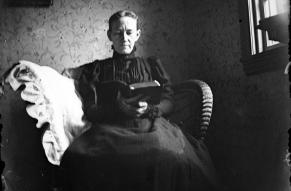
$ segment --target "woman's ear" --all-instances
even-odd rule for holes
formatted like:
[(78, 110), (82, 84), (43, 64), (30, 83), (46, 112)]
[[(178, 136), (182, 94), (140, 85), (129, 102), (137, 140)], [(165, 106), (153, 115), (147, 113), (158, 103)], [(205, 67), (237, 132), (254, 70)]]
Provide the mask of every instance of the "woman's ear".
[(141, 30), (139, 29), (138, 28), (136, 35), (137, 35), (136, 38), (136, 42), (138, 40), (141, 34)]
[(107, 36), (110, 41), (112, 41), (111, 38), (111, 30), (108, 30), (107, 32)]

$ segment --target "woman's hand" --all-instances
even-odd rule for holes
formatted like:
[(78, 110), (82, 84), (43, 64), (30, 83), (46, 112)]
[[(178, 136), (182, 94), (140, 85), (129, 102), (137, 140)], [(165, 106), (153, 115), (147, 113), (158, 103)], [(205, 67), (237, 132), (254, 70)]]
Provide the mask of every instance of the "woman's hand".
[(139, 108), (137, 109), (138, 115), (138, 117), (146, 113), (148, 108), (148, 103), (144, 101), (139, 101), (138, 104)]
[(139, 107), (139, 109), (137, 109), (137, 110), (139, 114), (137, 115), (138, 117), (142, 115), (147, 114), (148, 117), (152, 119), (154, 119), (162, 115), (161, 112), (157, 106), (153, 105), (149, 105), (147, 102), (143, 101), (139, 101), (138, 103)]
[(122, 97), (120, 93), (118, 93), (117, 98), (117, 106), (121, 112), (128, 116), (133, 117), (139, 117), (144, 114), (145, 114), (148, 108), (148, 103), (144, 101), (140, 101), (140, 99), (143, 97), (140, 95), (134, 97), (128, 98), (126, 98)]

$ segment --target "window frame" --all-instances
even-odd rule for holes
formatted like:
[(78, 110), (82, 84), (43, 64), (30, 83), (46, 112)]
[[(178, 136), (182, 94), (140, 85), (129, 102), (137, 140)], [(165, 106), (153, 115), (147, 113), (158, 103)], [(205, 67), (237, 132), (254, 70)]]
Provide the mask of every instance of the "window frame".
[(240, 28), (241, 50), (241, 58), (240, 60), (243, 65), (243, 68), (246, 75), (254, 75), (263, 73), (268, 72), (280, 70), (284, 71), (285, 68), (288, 63), (289, 59), (289, 55), (288, 44), (279, 43), (272, 48), (268, 50), (263, 51), (263, 52), (252, 55), (251, 48), (251, 44), (249, 19), (248, 4), (248, 0), (239, 0), (239, 16)]

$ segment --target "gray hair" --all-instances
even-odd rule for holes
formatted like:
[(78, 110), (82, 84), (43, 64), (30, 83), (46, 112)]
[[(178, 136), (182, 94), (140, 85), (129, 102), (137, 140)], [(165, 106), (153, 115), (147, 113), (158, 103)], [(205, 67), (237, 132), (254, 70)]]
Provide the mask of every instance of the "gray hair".
[(140, 25), (138, 17), (133, 11), (125, 10), (121, 10), (117, 12), (112, 15), (109, 19), (109, 31), (111, 31), (113, 22), (117, 21), (118, 20), (122, 17), (130, 17), (136, 20), (137, 22), (137, 29), (141, 28), (140, 27)]

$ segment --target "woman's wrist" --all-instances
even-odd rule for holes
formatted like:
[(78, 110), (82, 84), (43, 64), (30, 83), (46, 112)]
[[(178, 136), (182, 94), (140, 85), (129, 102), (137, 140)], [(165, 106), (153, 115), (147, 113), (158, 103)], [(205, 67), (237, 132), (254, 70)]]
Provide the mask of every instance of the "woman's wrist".
[(159, 108), (155, 105), (149, 104), (146, 111), (146, 115), (151, 119), (154, 119), (161, 116), (161, 113)]

